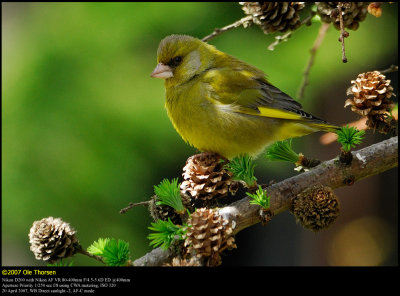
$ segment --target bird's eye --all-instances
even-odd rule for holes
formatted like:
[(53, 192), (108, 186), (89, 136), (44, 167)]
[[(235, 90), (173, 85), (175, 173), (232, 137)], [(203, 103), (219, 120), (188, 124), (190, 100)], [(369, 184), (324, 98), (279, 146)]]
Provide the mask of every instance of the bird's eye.
[(178, 56), (172, 59), (171, 60), (169, 64), (170, 66), (174, 67), (178, 66), (181, 62), (182, 61), (182, 57), (180, 56)]
[(174, 58), (174, 62), (178, 64), (182, 61), (182, 57), (178, 56)]

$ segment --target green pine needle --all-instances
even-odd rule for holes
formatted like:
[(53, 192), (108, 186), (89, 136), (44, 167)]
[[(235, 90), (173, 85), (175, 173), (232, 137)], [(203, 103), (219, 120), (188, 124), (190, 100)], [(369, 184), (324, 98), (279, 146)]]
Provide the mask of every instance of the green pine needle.
[(298, 162), (299, 158), (299, 154), (294, 151), (291, 144), (292, 139), (287, 140), (283, 141), (278, 141), (269, 146), (267, 150), (265, 155), (268, 160), (273, 161), (282, 161), (294, 163)]
[(108, 238), (99, 238), (98, 241), (93, 242), (87, 249), (87, 250), (90, 254), (95, 255), (101, 256), (103, 254), (106, 244), (111, 240)]
[(233, 173), (233, 179), (237, 180), (241, 180), (245, 182), (249, 188), (256, 184), (257, 179), (254, 175), (254, 171), (255, 165), (253, 162), (251, 157), (247, 155), (243, 155), (233, 158), (226, 166), (226, 168)]
[(154, 186), (154, 191), (158, 198), (157, 205), (167, 205), (175, 209), (179, 213), (184, 213), (185, 209), (182, 203), (180, 192), (180, 184), (178, 184), (178, 178), (174, 178), (171, 183), (168, 179), (164, 179), (158, 186)]
[(342, 149), (347, 152), (349, 151), (357, 145), (361, 143), (365, 135), (365, 131), (363, 130), (358, 130), (358, 129), (354, 127), (349, 127), (348, 125), (344, 127), (342, 127), (336, 132), (338, 136), (338, 137), (337, 141), (342, 145)]
[(255, 194), (254, 194), (247, 192), (246, 193), (248, 196), (252, 198), (252, 199), (249, 204), (253, 204), (261, 206), (262, 208), (266, 210), (270, 208), (270, 198), (271, 197), (267, 196), (266, 191), (263, 190), (261, 186), (260, 185)]
[(105, 263), (109, 266), (120, 266), (124, 265), (129, 258), (130, 254), (129, 247), (129, 243), (122, 240), (117, 240), (113, 238), (112, 239), (108, 238), (99, 238), (98, 241), (93, 242), (91, 246), (88, 247), (87, 251), (93, 255), (102, 256)]
[(117, 240), (113, 238), (113, 239), (108, 240), (108, 241), (105, 246), (103, 251), (102, 256), (105, 262), (108, 266), (121, 266), (125, 264), (129, 259), (130, 255), (129, 247), (129, 243), (126, 242), (122, 240)]
[(151, 223), (150, 229), (156, 232), (149, 234), (148, 239), (151, 240), (150, 245), (154, 248), (161, 246), (162, 250), (167, 250), (175, 238), (176, 239), (183, 239), (183, 235), (184, 235), (186, 231), (183, 226), (175, 225), (168, 217), (168, 221), (159, 220), (155, 223)]
[(65, 262), (61, 260), (59, 261), (58, 261), (54, 263), (48, 263), (47, 266), (50, 267), (69, 267), (73, 266), (73, 261), (67, 262)]

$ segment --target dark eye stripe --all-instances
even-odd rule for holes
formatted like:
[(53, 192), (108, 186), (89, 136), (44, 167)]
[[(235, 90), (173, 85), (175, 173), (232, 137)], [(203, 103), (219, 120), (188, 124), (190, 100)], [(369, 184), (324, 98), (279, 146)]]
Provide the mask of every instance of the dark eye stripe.
[(178, 56), (173, 58), (169, 61), (168, 65), (172, 67), (176, 67), (181, 63), (182, 59), (182, 57)]

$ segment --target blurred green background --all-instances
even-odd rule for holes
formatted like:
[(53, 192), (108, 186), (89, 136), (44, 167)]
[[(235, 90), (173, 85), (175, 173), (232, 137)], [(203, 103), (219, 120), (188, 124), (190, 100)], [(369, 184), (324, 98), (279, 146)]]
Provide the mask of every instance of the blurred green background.
[[(2, 265), (46, 265), (35, 259), (29, 248), (28, 233), (33, 221), (49, 216), (61, 217), (77, 230), (80, 243), (86, 247), (100, 237), (115, 237), (129, 242), (133, 260), (151, 251), (147, 237), (151, 220), (145, 207), (138, 207), (121, 216), (118, 211), (132, 202), (148, 200), (153, 195), (153, 186), (165, 178), (180, 177), (185, 160), (197, 150), (186, 145), (173, 128), (164, 109), (164, 82), (149, 76), (156, 64), (156, 53), (159, 41), (167, 35), (174, 33), (188, 34), (200, 38), (241, 18), (243, 14), (239, 3), (3, 3), (2, 11)], [(222, 265), (397, 265), (398, 228), (397, 168), (335, 191), (341, 200), (342, 213), (337, 222), (328, 230), (315, 234), (303, 229), (288, 212), (276, 216), (267, 227), (256, 225), (237, 234), (238, 249), (228, 252)], [(344, 107), (346, 89), (359, 73), (387, 68), (398, 61), (398, 6), (394, 4), (383, 4), (383, 14), (380, 19), (369, 15), (357, 31), (351, 31), (346, 41), (347, 64), (341, 63), (341, 46), (338, 40), (339, 32), (331, 27), (317, 54), (304, 99), (300, 100), (306, 110), (333, 123), (342, 124), (356, 120), (357, 116)], [(277, 46), (274, 52), (266, 49), (276, 35), (266, 35), (256, 26), (231, 30), (210, 41), (217, 48), (258, 67), (266, 72), (271, 82), (295, 98), (319, 26), (318, 22), (295, 32), (288, 41)], [(337, 143), (325, 146), (319, 142), (320, 133), (292, 141), (296, 150), (323, 160), (336, 157), (340, 151)], [(279, 181), (295, 174), (291, 164), (269, 163), (261, 157), (257, 160), (256, 174), (260, 182)], [(102, 265), (97, 262), (78, 254), (72, 259), (75, 265)], [(369, 131), (363, 147), (387, 138)], [(397, 73), (387, 74), (392, 81), (397, 94)]]

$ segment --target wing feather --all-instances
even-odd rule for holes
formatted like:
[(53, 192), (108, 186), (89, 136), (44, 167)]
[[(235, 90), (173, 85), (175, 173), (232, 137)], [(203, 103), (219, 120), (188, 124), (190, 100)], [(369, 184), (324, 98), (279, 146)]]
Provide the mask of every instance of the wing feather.
[[(304, 119), (323, 124), (327, 122), (304, 111), (301, 104), (279, 89), (268, 82), (265, 78), (258, 75), (254, 75), (249, 67), (243, 68), (238, 67), (233, 69), (225, 67), (226, 68), (217, 68), (209, 69), (204, 75), (203, 81), (206, 83), (209, 92), (208, 99), (213, 101), (213, 103), (233, 106), (235, 111), (247, 114), (274, 118), (278, 118), (292, 120), (304, 120)], [(257, 74), (261, 73), (258, 70)]]

